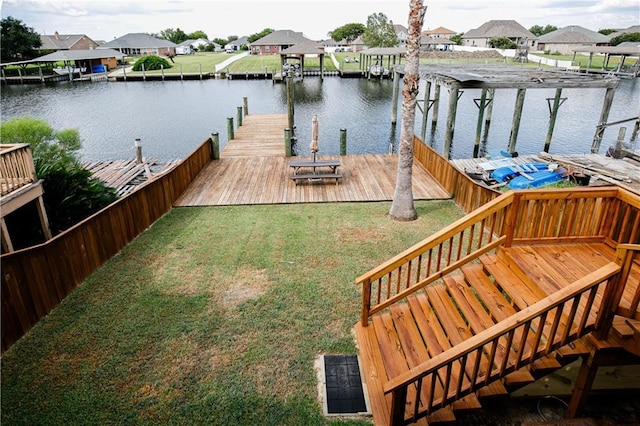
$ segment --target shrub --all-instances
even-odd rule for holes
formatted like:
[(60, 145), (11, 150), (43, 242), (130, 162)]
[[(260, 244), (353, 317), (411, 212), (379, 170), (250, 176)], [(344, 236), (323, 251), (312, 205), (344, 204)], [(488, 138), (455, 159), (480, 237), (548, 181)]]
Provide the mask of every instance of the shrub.
[(151, 55), (140, 58), (136, 61), (133, 67), (133, 71), (142, 71), (144, 66), (145, 71), (157, 70), (171, 68), (171, 64), (165, 59), (155, 55)]
[(489, 40), (489, 43), (490, 47), (502, 49), (515, 49), (517, 48), (517, 44), (507, 37), (494, 37)]

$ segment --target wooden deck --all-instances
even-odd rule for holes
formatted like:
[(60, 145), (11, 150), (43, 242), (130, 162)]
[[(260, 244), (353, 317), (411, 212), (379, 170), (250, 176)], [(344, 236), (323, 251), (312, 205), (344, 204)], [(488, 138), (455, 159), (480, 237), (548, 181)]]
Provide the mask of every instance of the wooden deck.
[(163, 174), (175, 167), (180, 161), (176, 160), (161, 163), (154, 160), (146, 160), (141, 163), (137, 163), (136, 160), (115, 160), (111, 161), (100, 161), (83, 163), (83, 167), (91, 172), (92, 176), (103, 181), (107, 186), (115, 188), (117, 196), (124, 196), (136, 190), (143, 184), (154, 178)]
[[(289, 164), (289, 159), (281, 155), (272, 157), (247, 157), (225, 158), (210, 162), (175, 203), (177, 206), (236, 205), (329, 202), (384, 201), (389, 201), (393, 199), (397, 169), (397, 155), (369, 155), (323, 156), (317, 159), (337, 159), (342, 163), (338, 170), (342, 177), (337, 185), (332, 181), (302, 181), (297, 184), (290, 178), (293, 171)], [(414, 163), (413, 176), (414, 200), (438, 199), (449, 199), (450, 195), (440, 185), (421, 165)], [(308, 157), (295, 157), (299, 159)]]
[(234, 138), (227, 143), (221, 154), (221, 158), (242, 157), (259, 157), (285, 156), (284, 130), (288, 125), (287, 114), (267, 114), (265, 115), (248, 115), (243, 118), (243, 125), (238, 127), (234, 134)]

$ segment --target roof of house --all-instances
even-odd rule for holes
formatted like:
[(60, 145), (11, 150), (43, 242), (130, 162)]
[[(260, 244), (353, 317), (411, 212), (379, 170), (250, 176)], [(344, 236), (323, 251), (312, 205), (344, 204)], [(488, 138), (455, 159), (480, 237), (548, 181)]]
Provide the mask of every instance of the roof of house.
[(83, 38), (88, 36), (81, 34), (63, 35), (56, 32), (54, 35), (39, 35), (42, 43), (40, 50), (63, 50), (70, 49)]
[(543, 35), (539, 37), (539, 43), (606, 43), (610, 40), (607, 36), (577, 25), (571, 25)]
[(176, 44), (170, 41), (156, 38), (144, 33), (130, 33), (115, 39), (99, 47), (100, 49), (105, 48), (157, 48), (176, 47)]
[(640, 32), (640, 25), (635, 25), (624, 29), (620, 29), (615, 32), (608, 35), (609, 40), (618, 36), (622, 35), (626, 33), (635, 33)]
[(463, 38), (467, 39), (470, 38), (491, 38), (495, 37), (522, 38), (534, 39), (538, 38), (515, 20), (492, 20), (485, 23), (476, 29), (469, 30), (468, 32), (464, 33)]
[(248, 44), (248, 36), (244, 36), (237, 39), (226, 44), (225, 46), (241, 46), (247, 44)]
[(395, 33), (397, 34), (401, 32), (408, 33), (408, 29), (404, 26), (400, 24), (395, 24), (393, 25)]
[(320, 44), (311, 40), (307, 40), (289, 47), (281, 51), (280, 54), (298, 54), (302, 55), (311, 54), (324, 54), (324, 47)]
[(191, 47), (193, 43), (194, 43), (198, 40), (193, 39), (189, 39), (177, 45), (180, 47)]
[(423, 34), (427, 35), (438, 34), (457, 34), (453, 31), (447, 28), (441, 26), (431, 30), (427, 30), (423, 31)]
[(113, 49), (88, 49), (84, 50), (60, 50), (34, 59), (32, 62), (49, 62), (66, 61), (87, 60), (107, 58), (123, 58), (125, 55), (118, 51)]
[(277, 30), (251, 43), (252, 46), (269, 45), (287, 45), (291, 46), (306, 41), (312, 41), (305, 37), (302, 32), (297, 32), (290, 30)]

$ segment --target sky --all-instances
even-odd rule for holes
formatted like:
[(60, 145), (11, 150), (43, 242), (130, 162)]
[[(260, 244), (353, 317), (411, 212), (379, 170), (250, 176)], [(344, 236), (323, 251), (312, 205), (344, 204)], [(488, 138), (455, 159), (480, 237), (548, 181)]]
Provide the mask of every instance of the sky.
[[(288, 0), (284, 1), (244, 0), (219, 1), (151, 0), (126, 1), (122, 0), (0, 0), (1, 17), (12, 16), (41, 34), (84, 34), (95, 40), (109, 41), (129, 33), (158, 33), (169, 28), (183, 30), (186, 34), (200, 30), (210, 37), (227, 39), (230, 35), (243, 36), (261, 32), (264, 28), (285, 29), (302, 32), (309, 38), (316, 40), (328, 38), (327, 33), (347, 23), (366, 23), (368, 16), (374, 13), (383, 13), (395, 24), (407, 25), (410, 0), (325, 0)], [(489, 20), (500, 19), (513, 19), (528, 29), (534, 25), (554, 25), (560, 28), (570, 25), (578, 25), (595, 31), (605, 28), (625, 28), (640, 24), (640, 0), (635, 0), (424, 0), (427, 10), (423, 30), (444, 27), (459, 33), (476, 28)]]

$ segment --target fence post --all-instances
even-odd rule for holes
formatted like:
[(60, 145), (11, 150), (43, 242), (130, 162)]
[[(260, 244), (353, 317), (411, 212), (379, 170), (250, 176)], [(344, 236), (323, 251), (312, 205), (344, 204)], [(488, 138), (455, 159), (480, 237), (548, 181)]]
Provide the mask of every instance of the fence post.
[(136, 162), (137, 164), (141, 164), (142, 162), (142, 147), (140, 143), (140, 138), (136, 138), (134, 141), (134, 144), (136, 152)]
[(340, 155), (346, 155), (347, 145), (347, 129), (343, 128), (341, 129), (340, 130)]
[(234, 130), (233, 117), (228, 117), (227, 120), (227, 124), (228, 140), (230, 140), (234, 139)]
[(211, 147), (212, 145), (211, 158), (217, 161), (220, 157), (219, 146), (219, 135), (216, 131), (216, 133), (212, 133), (211, 138)]

